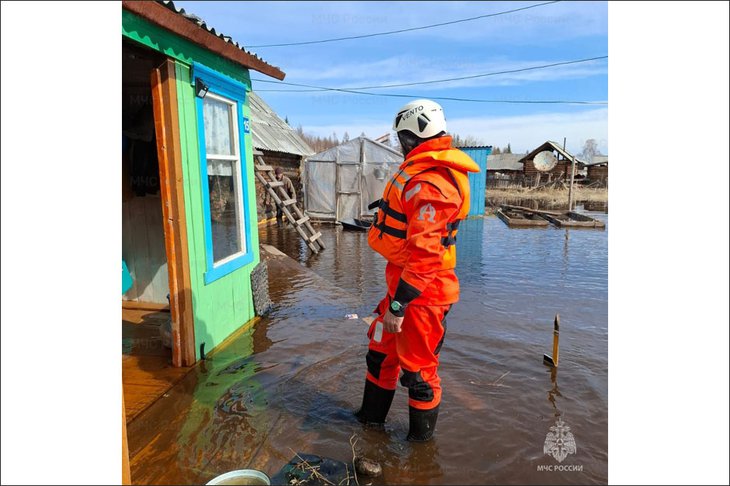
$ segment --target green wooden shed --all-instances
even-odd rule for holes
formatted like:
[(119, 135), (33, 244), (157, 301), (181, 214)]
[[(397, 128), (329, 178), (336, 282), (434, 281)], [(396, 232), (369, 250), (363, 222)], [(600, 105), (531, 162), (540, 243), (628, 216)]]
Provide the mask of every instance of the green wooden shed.
[(255, 317), (250, 275), (260, 259), (259, 252), (249, 100), (251, 88), (250, 69), (282, 81), (285, 74), (205, 24), (202, 20), (176, 7), (172, 2), (122, 1), (122, 41), (123, 185), (122, 190), (123, 258), (134, 282), (123, 295), (123, 307), (166, 306), (170, 302), (172, 365), (189, 366)]

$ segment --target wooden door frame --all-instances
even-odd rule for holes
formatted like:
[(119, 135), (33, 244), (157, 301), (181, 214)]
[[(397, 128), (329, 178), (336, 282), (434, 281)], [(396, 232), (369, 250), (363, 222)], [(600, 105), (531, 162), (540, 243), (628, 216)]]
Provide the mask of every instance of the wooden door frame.
[(124, 394), (122, 389), (122, 478), (121, 485), (131, 485), (131, 475), (128, 440), (126, 425), (126, 412), (124, 400)]
[(178, 102), (174, 60), (167, 59), (162, 65), (152, 71), (151, 78), (153, 107), (159, 166), (160, 186), (170, 293), (170, 309), (172, 320), (172, 362), (175, 367), (195, 365), (195, 344), (193, 302), (190, 279), (190, 268), (184, 198), (182, 159), (178, 113)]

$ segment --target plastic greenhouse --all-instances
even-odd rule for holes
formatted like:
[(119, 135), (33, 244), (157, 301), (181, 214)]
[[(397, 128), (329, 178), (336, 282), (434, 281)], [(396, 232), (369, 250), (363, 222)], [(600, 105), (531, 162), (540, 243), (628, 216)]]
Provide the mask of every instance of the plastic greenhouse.
[(396, 172), (403, 161), (403, 155), (394, 149), (365, 137), (358, 137), (340, 145), (307, 157), (304, 162), (304, 177), (305, 209), (312, 219), (332, 222), (355, 218), (359, 219), (373, 214), (374, 210), (368, 210), (368, 205), (381, 197), (386, 184), (391, 176)]

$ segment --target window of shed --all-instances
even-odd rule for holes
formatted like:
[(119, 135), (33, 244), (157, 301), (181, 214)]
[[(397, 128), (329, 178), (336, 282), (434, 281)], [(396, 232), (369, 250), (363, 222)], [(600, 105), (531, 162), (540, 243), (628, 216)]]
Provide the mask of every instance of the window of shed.
[(246, 253), (245, 224), (242, 181), (242, 173), (237, 110), (237, 102), (209, 92), (203, 100), (203, 117), (207, 171), (207, 181), (210, 212), (210, 229), (212, 242), (213, 266), (218, 267)]

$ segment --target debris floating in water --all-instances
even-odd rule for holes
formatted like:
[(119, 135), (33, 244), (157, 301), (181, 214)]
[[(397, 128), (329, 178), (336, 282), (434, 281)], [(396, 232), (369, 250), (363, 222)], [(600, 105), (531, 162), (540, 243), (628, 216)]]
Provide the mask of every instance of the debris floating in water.
[(358, 314), (346, 314), (345, 317), (347, 319), (359, 319)]
[(382, 466), (377, 462), (365, 457), (359, 456), (355, 458), (354, 463), (355, 469), (357, 473), (364, 476), (375, 477), (382, 475)]

